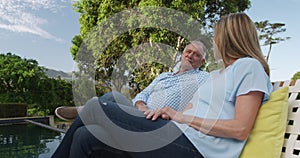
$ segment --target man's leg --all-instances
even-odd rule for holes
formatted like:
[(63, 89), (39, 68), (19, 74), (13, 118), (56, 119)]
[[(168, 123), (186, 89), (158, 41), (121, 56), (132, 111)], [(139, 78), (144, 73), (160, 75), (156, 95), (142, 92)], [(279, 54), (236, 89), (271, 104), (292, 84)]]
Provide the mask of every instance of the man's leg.
[(74, 132), (79, 128), (83, 126), (85, 126), (84, 125), (79, 117), (77, 117), (73, 122), (72, 124), (65, 134), (62, 141), (59, 145), (56, 150), (52, 156), (52, 158), (68, 158), (69, 156), (70, 147), (72, 143), (73, 139)]
[[(71, 145), (73, 141), (74, 135), (77, 129), (83, 126), (93, 124), (101, 124), (101, 117), (104, 117), (103, 110), (101, 115), (100, 105), (99, 100), (102, 100), (99, 98), (95, 97), (91, 99), (84, 105), (86, 107), (82, 109), (80, 113), (80, 117), (77, 117), (72, 124), (66, 133), (62, 141), (52, 156), (54, 158), (69, 157), (70, 149)], [(125, 107), (137, 110), (132, 106), (126, 106), (122, 105)], [(142, 116), (144, 115), (139, 111), (138, 110), (139, 115)]]
[[(76, 130), (84, 125), (93, 124), (94, 122), (93, 123), (94, 118), (90, 117), (85, 117), (84, 122), (84, 124), (80, 117), (76, 117), (72, 124), (65, 134), (63, 139), (56, 150), (52, 156), (54, 158), (65, 158), (69, 157), (70, 148), (73, 140), (73, 136)], [(91, 108), (87, 108), (87, 110), (82, 110), (83, 113), (91, 113), (88, 111), (91, 110), (99, 108), (100, 104), (99, 106), (98, 98), (94, 97), (96, 98), (93, 98), (88, 101), (87, 102), (85, 106), (89, 106)], [(88, 114), (84, 114), (86, 115)]]
[(115, 91), (113, 91), (108, 93), (107, 93), (100, 97), (99, 100), (104, 101), (109, 101), (124, 105), (131, 106), (133, 106), (133, 104), (131, 100), (130, 100), (125, 96), (119, 92)]
[[(113, 102), (101, 102), (101, 107), (98, 98), (93, 98), (87, 102), (86, 106), (80, 114), (80, 118), (78, 117), (67, 132), (63, 140), (54, 154), (53, 157), (69, 157), (70, 149), (72, 142), (77, 138), (73, 135), (78, 129), (85, 125), (95, 124), (99, 126), (103, 129), (105, 129), (105, 133), (109, 133), (111, 139), (105, 139), (102, 134), (92, 132), (93, 135), (101, 142), (120, 150), (127, 151), (131, 151), (130, 155), (138, 157), (145, 157), (153, 155), (164, 156), (171, 151), (175, 153), (181, 149), (187, 146), (194, 147), (181, 132), (174, 123), (166, 120), (159, 119), (156, 121), (151, 121), (146, 119), (141, 111), (129, 106), (119, 105)], [(186, 154), (192, 153), (198, 155), (202, 155), (192, 148), (188, 147)], [(182, 140), (175, 141), (179, 136)], [(88, 126), (87, 127), (88, 130), (93, 131)], [(92, 144), (89, 148), (93, 147), (96, 145)], [(81, 141), (84, 141), (85, 139), (77, 139)], [(176, 142), (175, 144), (171, 142)]]
[[(88, 139), (80, 139), (81, 142), (76, 142), (90, 145), (86, 145), (91, 149), (83, 149), (86, 151), (90, 151), (100, 146), (100, 148), (105, 144), (112, 147), (117, 150), (126, 151), (133, 157), (171, 157), (169, 156), (178, 157), (202, 157), (202, 156), (174, 123), (170, 121), (159, 119), (155, 121), (147, 120), (141, 112), (134, 108), (122, 105), (119, 105), (113, 102), (101, 102), (101, 105), (99, 109), (89, 110), (97, 114), (94, 118), (96, 118), (97, 125), (103, 130), (103, 133), (94, 132), (87, 125), (87, 129), (102, 143), (94, 143)], [(90, 113), (86, 115), (88, 116), (94, 115)], [(104, 135), (110, 135), (108, 136), (102, 136)]]
[(78, 111), (79, 113), (84, 106), (77, 106), (79, 107), (73, 106), (60, 106), (62, 107), (57, 107), (55, 110), (55, 115), (59, 118), (66, 121), (71, 121), (75, 119), (78, 115)]
[[(63, 106), (55, 109), (55, 112), (56, 116), (63, 120), (69, 121), (73, 120), (77, 117), (79, 112), (85, 107), (83, 106), (71, 107), (67, 107)], [(120, 93), (116, 91), (112, 91), (112, 92), (107, 93), (100, 97), (99, 99), (103, 101), (109, 101), (129, 106), (133, 106), (132, 102), (126, 97)]]

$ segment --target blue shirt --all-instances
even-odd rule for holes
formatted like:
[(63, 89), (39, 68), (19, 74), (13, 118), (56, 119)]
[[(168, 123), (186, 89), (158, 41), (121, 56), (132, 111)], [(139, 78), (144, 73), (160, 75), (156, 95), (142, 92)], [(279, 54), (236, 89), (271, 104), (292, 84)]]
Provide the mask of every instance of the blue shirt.
[(185, 107), (199, 87), (199, 86), (205, 82), (209, 75), (207, 72), (201, 71), (198, 68), (193, 70), (187, 71), (179, 74), (175, 74), (171, 72), (166, 72), (161, 74), (153, 80), (151, 84), (136, 96), (133, 100), (134, 106), (137, 101), (141, 101), (145, 102), (148, 108), (152, 109), (161, 108), (165, 106), (169, 106), (175, 110), (181, 110)]
[[(264, 93), (263, 102), (267, 101), (272, 90), (272, 85), (269, 78), (265, 72), (263, 67), (257, 59), (246, 57), (237, 60), (225, 69), (211, 72), (210, 76), (207, 80), (197, 91), (191, 101), (193, 107), (183, 113), (185, 114), (195, 116), (202, 118), (219, 119), (233, 119), (235, 114), (235, 105), (236, 97), (254, 91), (260, 91)], [(184, 124), (180, 124), (173, 121), (182, 131), (203, 156), (209, 158), (213, 157), (232, 158), (237, 158), (241, 153), (246, 141), (240, 141), (235, 139), (210, 136)]]

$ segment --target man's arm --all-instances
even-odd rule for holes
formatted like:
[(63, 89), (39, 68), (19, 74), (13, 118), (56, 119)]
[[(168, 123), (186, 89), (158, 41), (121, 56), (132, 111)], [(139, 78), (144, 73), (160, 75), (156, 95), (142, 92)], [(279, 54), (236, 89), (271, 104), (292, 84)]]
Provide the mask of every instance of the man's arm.
[(135, 107), (140, 110), (144, 112), (147, 110), (148, 110), (147, 105), (147, 103), (148, 99), (152, 92), (154, 88), (158, 83), (162, 76), (162, 74), (160, 75), (153, 80), (144, 90), (137, 94), (133, 100), (132, 101)]

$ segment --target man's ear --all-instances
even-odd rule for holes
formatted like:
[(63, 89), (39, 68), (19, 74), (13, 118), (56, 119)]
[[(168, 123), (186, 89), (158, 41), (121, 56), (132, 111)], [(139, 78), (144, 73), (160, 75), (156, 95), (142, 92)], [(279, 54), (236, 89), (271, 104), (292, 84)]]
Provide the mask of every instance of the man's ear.
[(203, 59), (201, 61), (201, 65), (203, 65), (206, 61), (207, 60)]

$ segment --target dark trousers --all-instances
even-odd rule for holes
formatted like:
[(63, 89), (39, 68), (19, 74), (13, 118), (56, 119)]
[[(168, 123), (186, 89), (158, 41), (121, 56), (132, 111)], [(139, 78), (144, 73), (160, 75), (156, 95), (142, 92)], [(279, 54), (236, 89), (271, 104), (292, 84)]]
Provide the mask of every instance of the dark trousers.
[[(185, 157), (190, 158), (203, 157), (181, 131), (172, 121), (159, 119), (155, 121), (147, 120), (144, 116), (142, 112), (133, 107), (129, 100), (123, 96), (114, 95), (115, 100), (110, 98), (111, 92), (99, 98), (94, 98), (88, 101), (85, 106), (81, 111), (79, 115), (68, 130), (59, 146), (52, 157), (55, 158), (65, 158), (69, 157), (74, 158), (95, 157), (106, 158), (122, 158), (120, 157), (129, 158), (144, 158), (151, 157), (166, 158), (170, 157), (175, 158), (180, 158)], [(122, 97), (125, 105), (121, 104)]]

